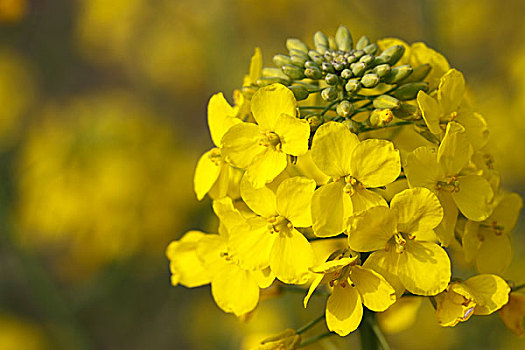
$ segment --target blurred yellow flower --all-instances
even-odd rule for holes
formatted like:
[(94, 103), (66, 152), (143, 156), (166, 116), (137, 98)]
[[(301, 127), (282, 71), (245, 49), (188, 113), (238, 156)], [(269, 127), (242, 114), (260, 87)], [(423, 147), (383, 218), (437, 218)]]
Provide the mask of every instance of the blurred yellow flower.
[(27, 0), (0, 0), (0, 23), (15, 23), (21, 20), (26, 14), (28, 9), (28, 5)]
[(42, 328), (37, 325), (8, 314), (0, 314), (0, 349), (5, 350), (43, 350), (50, 349), (50, 345), (46, 338)]

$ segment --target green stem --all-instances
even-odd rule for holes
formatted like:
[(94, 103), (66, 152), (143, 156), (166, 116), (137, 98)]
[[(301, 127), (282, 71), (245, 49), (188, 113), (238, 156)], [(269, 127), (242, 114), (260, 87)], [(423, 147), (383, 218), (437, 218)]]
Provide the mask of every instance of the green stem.
[(325, 107), (325, 109), (319, 114), (322, 116), (328, 112), (329, 110), (333, 110), (332, 107), (336, 104), (340, 102), (340, 100), (336, 100), (332, 102)]
[(365, 132), (383, 129), (393, 127), (402, 126), (412, 124), (412, 122), (410, 121), (400, 121), (400, 122), (389, 124), (386, 125), (381, 127), (370, 127), (359, 130), (359, 132)]
[[(283, 291), (297, 293), (306, 295), (308, 291), (308, 289), (292, 285), (283, 285), (279, 288)], [(327, 296), (331, 294), (330, 293), (324, 291), (318, 290), (315, 291), (314, 291), (313, 295), (323, 295)]]
[(512, 291), (517, 291), (521, 289), (525, 288), (525, 284), (521, 284), (521, 285), (516, 286), (512, 288)]
[[(325, 106), (299, 106), (298, 108), (301, 110), (323, 110), (327, 107)], [(333, 110), (335, 110), (335, 108), (330, 109)]]
[(333, 334), (333, 333), (329, 331), (319, 335), (309, 338), (302, 342), (301, 343), (298, 348), (302, 348), (307, 346), (313, 344), (318, 341)]
[(389, 345), (376, 320), (375, 316), (372, 312), (370, 316), (365, 319), (370, 326), (370, 327), (377, 341), (377, 342), (383, 350), (390, 350), (390, 349)]
[(297, 334), (299, 334), (303, 333), (325, 318), (325, 314), (323, 312), (323, 314), (316, 318), (311, 321), (302, 327), (301, 327), (297, 330)]

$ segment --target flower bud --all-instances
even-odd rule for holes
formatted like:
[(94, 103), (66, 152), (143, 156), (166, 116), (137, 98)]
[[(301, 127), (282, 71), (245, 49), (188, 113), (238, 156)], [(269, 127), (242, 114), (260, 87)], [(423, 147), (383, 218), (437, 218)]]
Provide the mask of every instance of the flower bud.
[(329, 85), (331, 86), (336, 85), (339, 81), (339, 79), (337, 75), (336, 74), (328, 73), (325, 78), (325, 82)]
[(314, 50), (310, 50), (308, 53), (308, 55), (311, 59), (311, 60), (320, 65), (321, 64), (325, 61), (325, 58), (318, 52)]
[(363, 55), (359, 60), (359, 62), (361, 62), (365, 64), (366, 66), (370, 66), (370, 64), (374, 61), (374, 57), (373, 55), (365, 54), (367, 55)]
[(354, 76), (361, 76), (364, 72), (366, 68), (366, 64), (362, 62), (358, 62), (350, 65), (350, 67)]
[(314, 34), (314, 39), (313, 37), (314, 42), (315, 50), (322, 54), (323, 54), (328, 50), (329, 46), (329, 41), (325, 34), (320, 31), (319, 31)]
[(295, 80), (299, 80), (305, 78), (304, 74), (303, 69), (293, 65), (285, 65), (281, 67), (282, 70), (290, 79)]
[(347, 127), (351, 132), (356, 133), (358, 132), (359, 128), (359, 124), (353, 120), (349, 118), (346, 119), (341, 122), (341, 123)]
[(273, 56), (273, 61), (276, 66), (281, 67), (288, 64), (292, 64), (290, 57), (282, 54), (277, 54)]
[(390, 83), (396, 83), (401, 81), (409, 76), (413, 71), (412, 67), (409, 65), (404, 65), (396, 67), (395, 67), (391, 69), (390, 73), (386, 76), (385, 77), (385, 82)]
[(313, 61), (308, 60), (308, 61), (305, 62), (305, 68), (315, 68), (320, 69), (319, 65)]
[(362, 49), (366, 54), (370, 54), (372, 55), (376, 53), (378, 49), (378, 45), (375, 43), (373, 43), (368, 45)]
[(307, 60), (307, 58), (297, 55), (292, 55), (291, 58), (291, 63), (294, 65), (302, 68)]
[(393, 97), (389, 95), (380, 95), (373, 100), (373, 106), (377, 109), (397, 109), (400, 105), (400, 101), (394, 97)]
[(392, 121), (393, 117), (393, 113), (392, 110), (388, 109), (375, 109), (371, 114), (369, 119), (371, 127), (372, 126), (383, 126), (388, 123)]
[(415, 68), (412, 73), (408, 78), (403, 81), (403, 83), (414, 82), (423, 81), (430, 72), (432, 68), (430, 64), (426, 63)]
[(374, 73), (378, 75), (379, 77), (383, 77), (389, 74), (391, 70), (391, 69), (390, 65), (386, 64), (382, 64), (377, 66), (372, 69), (372, 73)]
[(405, 51), (405, 50), (404, 46), (400, 45), (394, 45), (396, 46), (389, 47), (378, 56), (376, 57), (375, 64), (382, 64), (387, 63), (391, 65), (393, 65), (399, 61), (399, 60), (403, 55)]
[(352, 71), (349, 69), (344, 69), (340, 74), (341, 78), (346, 79), (348, 79), (352, 77), (353, 75)]
[(393, 96), (401, 100), (410, 100), (416, 98), (418, 91), (428, 91), (429, 85), (427, 82), (415, 82), (413, 83), (409, 83), (402, 85), (393, 92)]
[(288, 329), (283, 332), (275, 336), (273, 336), (263, 340), (259, 346), (253, 350), (293, 350), (298, 349), (301, 342), (301, 337), (294, 329)]
[(262, 78), (278, 78), (282, 81), (281, 83), (285, 84), (285, 85), (289, 83), (290, 81), (289, 77), (285, 74), (283, 72), (280, 68), (272, 67), (264, 67), (262, 71)]
[(337, 114), (342, 117), (346, 117), (345, 118), (351, 115), (354, 111), (354, 107), (352, 103), (347, 100), (344, 100), (338, 104), (336, 110)]
[(319, 68), (314, 67), (310, 67), (305, 69), (304, 73), (306, 77), (317, 80), (322, 79), (322, 73)]
[(395, 116), (396, 117), (403, 120), (416, 120), (422, 118), (419, 114), (419, 110), (417, 106), (407, 103), (401, 103), (399, 108), (394, 110), (393, 112)]
[(374, 73), (368, 73), (363, 76), (361, 80), (361, 85), (367, 88), (371, 88), (376, 87), (380, 80), (380, 76)]
[(258, 87), (262, 87), (276, 83), (285, 84), (289, 83), (289, 79), (285, 79), (287, 80), (277, 77), (262, 77), (258, 79), (257, 80), (255, 83)]
[(335, 87), (331, 86), (326, 88), (321, 91), (321, 97), (326, 101), (331, 101), (335, 100), (338, 96), (337, 90)]
[(296, 99), (298, 101), (306, 99), (309, 95), (309, 92), (304, 86), (300, 85), (293, 85), (295, 86), (290, 86), (289, 89), (293, 92)]
[(342, 26), (340, 26), (337, 31), (336, 33), (335, 40), (337, 47), (337, 49), (344, 51), (351, 51), (353, 47), (353, 43), (351, 35), (349, 31), (346, 27)]
[(334, 67), (328, 62), (322, 62), (321, 67), (323, 71), (331, 73), (335, 73)]
[(352, 79), (348, 81), (345, 86), (345, 90), (349, 93), (353, 93), (357, 91), (358, 90), (360, 86), (360, 82), (359, 79)]
[(297, 50), (306, 53), (304, 54), (308, 54), (309, 49), (307, 45), (299, 39), (291, 38), (286, 40), (286, 46), (289, 51), (293, 50)]
[(355, 49), (358, 50), (362, 50), (371, 43), (368, 37), (364, 35), (357, 41)]
[(309, 117), (308, 116), (307, 120), (310, 126), (311, 132), (315, 132), (315, 129), (316, 131), (318, 127), (324, 123), (324, 120), (322, 116), (317, 115), (313, 115)]
[(358, 59), (364, 55), (365, 55), (365, 54), (364, 50), (355, 50), (357, 51), (353, 52), (353, 55)]

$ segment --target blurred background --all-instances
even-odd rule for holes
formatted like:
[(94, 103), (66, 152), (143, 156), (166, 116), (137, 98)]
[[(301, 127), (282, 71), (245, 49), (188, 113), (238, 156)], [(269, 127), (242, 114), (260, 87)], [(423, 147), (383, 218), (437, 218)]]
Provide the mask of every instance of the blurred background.
[[(463, 71), (492, 132), (491, 145), (504, 187), (525, 196), (525, 3), (521, 0), (371, 0), (365, 1), (255, 0), (0, 0), (0, 349), (245, 349), (268, 335), (292, 327), (298, 327), (321, 312), (324, 301), (314, 299), (307, 311), (302, 308), (301, 293), (263, 301), (249, 321), (243, 322), (218, 310), (207, 286), (193, 290), (170, 286), (168, 264), (164, 254), (167, 244), (192, 228), (213, 231), (209, 198), (198, 203), (192, 190), (193, 170), (199, 155), (211, 146), (206, 123), (206, 102), (214, 92), (223, 91), (228, 99), (241, 84), (255, 46), (261, 47), (266, 66), (275, 53), (285, 52), (284, 42), (290, 36), (309, 42), (317, 29), (332, 35), (340, 24), (347, 26), (355, 37), (366, 34), (373, 40), (393, 35), (408, 42), (423, 41), (444, 54), (453, 67)], [(430, 302), (408, 305), (405, 314), (417, 316), (417, 323), (403, 330), (410, 320), (394, 319), (384, 326), (393, 349), (524, 349), (525, 343), (507, 330), (497, 315), (474, 318), (451, 329), (438, 327)], [(525, 283), (525, 221), (522, 216), (514, 235), (514, 261), (504, 277)], [(353, 334), (344, 339), (327, 339), (319, 349), (358, 348), (359, 335)]]

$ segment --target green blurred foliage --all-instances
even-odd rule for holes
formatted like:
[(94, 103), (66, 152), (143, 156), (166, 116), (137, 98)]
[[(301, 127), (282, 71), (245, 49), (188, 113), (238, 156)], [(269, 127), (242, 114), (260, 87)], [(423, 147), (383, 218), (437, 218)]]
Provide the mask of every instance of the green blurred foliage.
[[(265, 65), (270, 65), (273, 54), (284, 51), (284, 41), (290, 36), (308, 41), (317, 29), (331, 34), (342, 23), (357, 37), (365, 33), (373, 40), (385, 37), (399, 37), (407, 42), (422, 41), (446, 55), (452, 66), (464, 72), (492, 131), (491, 147), (506, 188), (525, 195), (525, 163), (523, 159), (525, 123), (521, 113), (525, 108), (525, 6), (522, 0), (405, 0), (401, 1), (223, 0), (102, 0), (52, 1), (0, 0), (0, 237), (0, 349), (94, 348), (157, 349), (219, 349), (248, 348), (270, 334), (305, 323), (323, 309), (323, 301), (314, 299), (308, 311), (301, 308), (301, 294), (291, 294), (279, 299), (267, 298), (250, 319), (242, 323), (214, 306), (208, 287), (191, 290), (170, 287), (168, 265), (163, 253), (167, 243), (190, 229), (216, 230), (209, 218), (209, 200), (198, 203), (192, 192), (192, 173), (199, 154), (211, 144), (206, 124), (206, 102), (213, 92), (222, 91), (229, 97), (247, 71), (254, 46), (262, 47)], [(387, 336), (394, 349), (523, 348), (525, 343), (508, 332), (496, 315), (475, 318), (450, 330), (438, 327), (430, 304), (423, 303), (412, 328)], [(505, 277), (523, 284), (525, 257), (524, 219), (514, 233), (514, 261)], [(359, 337), (354, 333), (345, 339), (327, 338), (311, 349), (359, 348)]]

